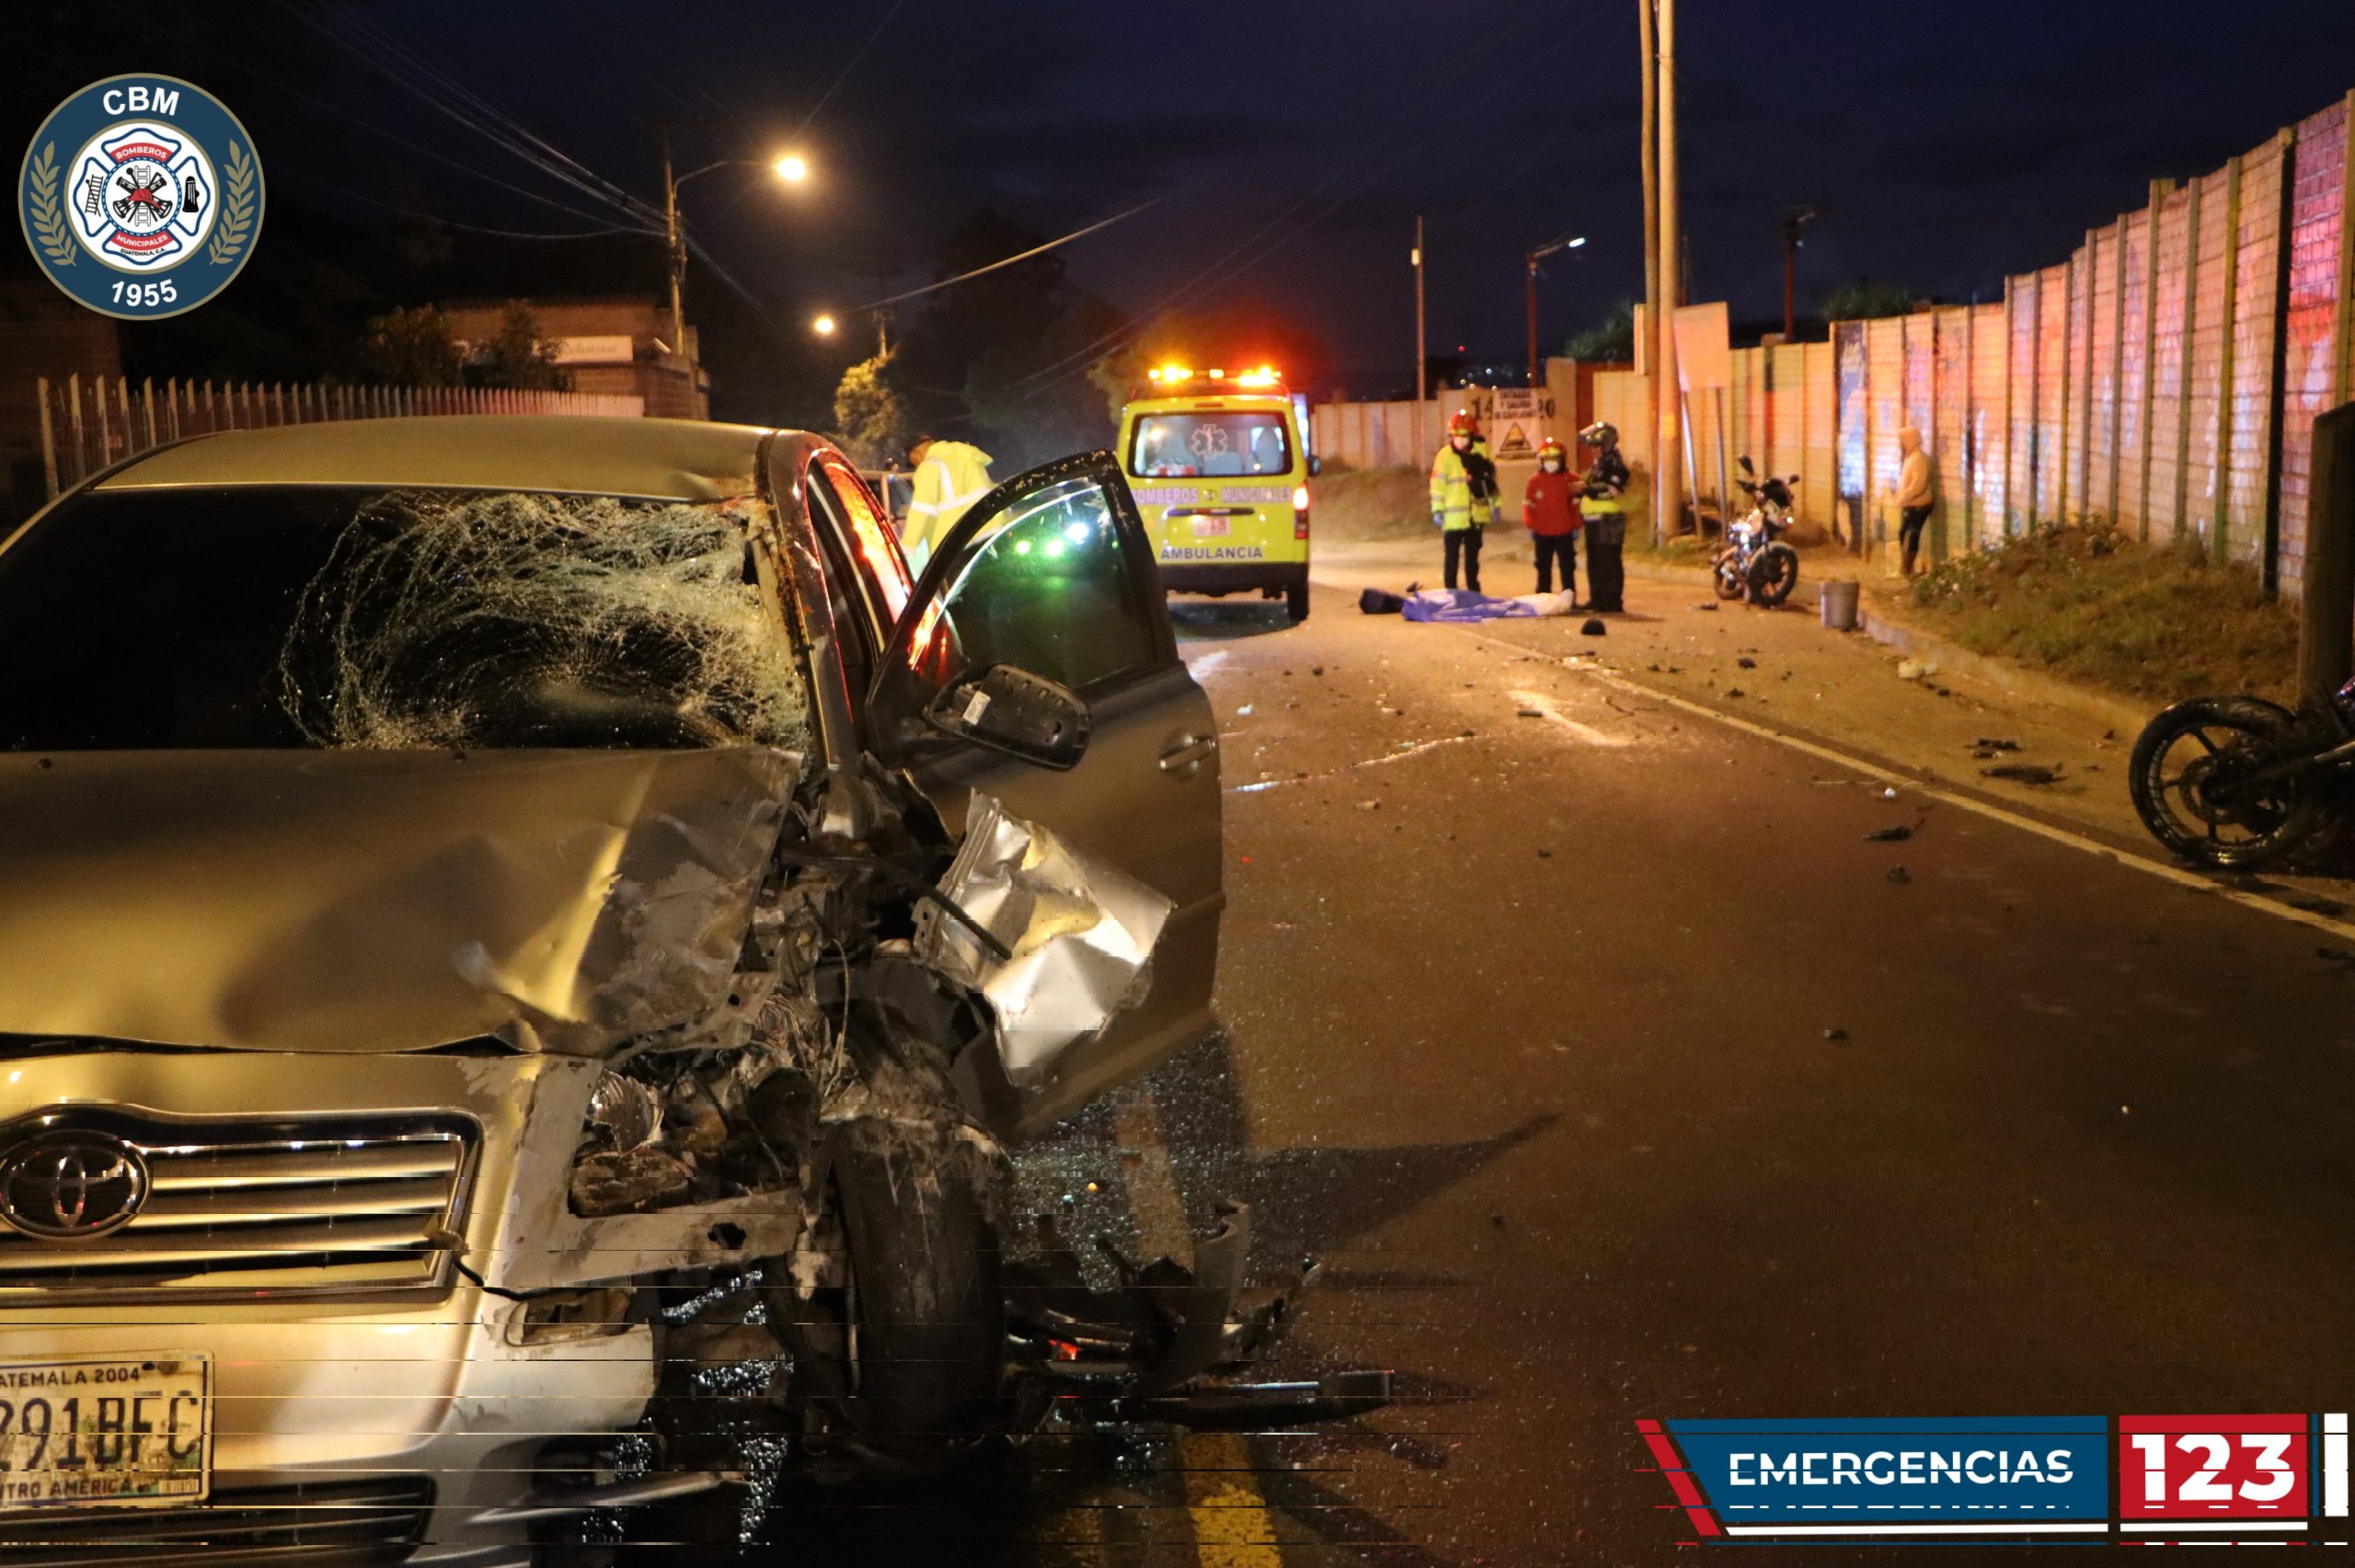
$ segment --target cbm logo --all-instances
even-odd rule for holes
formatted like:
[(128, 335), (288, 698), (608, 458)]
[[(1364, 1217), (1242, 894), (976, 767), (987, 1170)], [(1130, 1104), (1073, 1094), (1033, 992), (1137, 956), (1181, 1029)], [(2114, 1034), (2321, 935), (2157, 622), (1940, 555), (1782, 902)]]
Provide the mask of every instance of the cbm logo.
[(90, 309), (124, 319), (150, 319), (181, 314), (212, 299), (235, 278), (253, 251), (264, 207), (261, 174), (251, 139), (231, 111), (203, 89), (176, 78), (144, 74), (114, 77), (88, 86), (62, 103), (37, 130), (19, 175), (19, 217), (38, 264), (63, 291)]

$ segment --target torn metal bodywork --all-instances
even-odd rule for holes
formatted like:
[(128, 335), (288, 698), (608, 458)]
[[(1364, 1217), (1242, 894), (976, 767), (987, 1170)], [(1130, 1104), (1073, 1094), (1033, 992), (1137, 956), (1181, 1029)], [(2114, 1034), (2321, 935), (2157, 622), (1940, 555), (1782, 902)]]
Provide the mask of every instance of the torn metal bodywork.
[(1018, 1090), (1045, 1081), (1059, 1052), (1102, 1031), (1114, 1014), (1140, 999), (1149, 984), (1152, 950), (1174, 906), (1169, 898), (1114, 868), (1087, 859), (1047, 829), (1007, 813), (996, 800), (977, 794), (968, 812), (964, 841), (940, 886), (949, 906), (969, 918), (957, 920), (937, 907), (920, 913), (915, 952), (942, 973), (982, 994), (994, 1010), (1005, 1074)]

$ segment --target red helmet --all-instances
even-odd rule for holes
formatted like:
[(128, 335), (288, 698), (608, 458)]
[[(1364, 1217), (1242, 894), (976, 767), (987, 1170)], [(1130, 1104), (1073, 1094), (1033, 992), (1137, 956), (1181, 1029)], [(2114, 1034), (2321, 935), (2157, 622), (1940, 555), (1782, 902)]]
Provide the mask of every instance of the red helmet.
[(1567, 449), (1559, 439), (1548, 435), (1541, 443), (1537, 451), (1537, 457), (1541, 463), (1549, 456), (1567, 461)]
[(1451, 416), (1446, 431), (1451, 439), (1459, 434), (1476, 437), (1479, 433), (1476, 418), (1469, 409), (1462, 409)]

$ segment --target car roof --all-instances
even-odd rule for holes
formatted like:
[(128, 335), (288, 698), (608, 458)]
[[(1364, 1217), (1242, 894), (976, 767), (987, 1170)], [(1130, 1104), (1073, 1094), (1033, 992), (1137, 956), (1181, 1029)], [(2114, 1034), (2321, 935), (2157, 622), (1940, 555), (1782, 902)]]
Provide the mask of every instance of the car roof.
[(502, 489), (704, 500), (755, 492), (759, 452), (772, 431), (764, 428), (677, 419), (554, 415), (463, 415), (374, 418), (218, 432), (167, 445), (121, 466), (97, 483), (99, 490), (257, 485), (327, 485)]

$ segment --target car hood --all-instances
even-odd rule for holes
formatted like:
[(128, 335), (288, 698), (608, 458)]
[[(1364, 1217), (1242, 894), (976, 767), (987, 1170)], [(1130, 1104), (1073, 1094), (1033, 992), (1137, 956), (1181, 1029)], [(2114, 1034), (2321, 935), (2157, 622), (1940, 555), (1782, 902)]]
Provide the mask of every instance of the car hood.
[(72, 753), (0, 757), (0, 1035), (86, 1037), (266, 1050), (398, 1052), (495, 1035), (522, 1048), (593, 1053), (626, 1036), (696, 1019), (725, 1002), (755, 895), (800, 766), (791, 752), (747, 748), (695, 751), (212, 751)]

